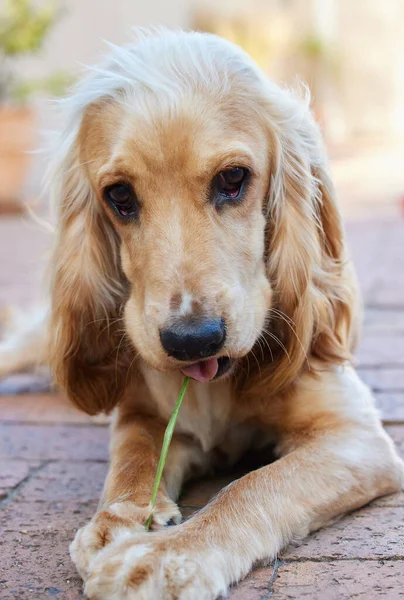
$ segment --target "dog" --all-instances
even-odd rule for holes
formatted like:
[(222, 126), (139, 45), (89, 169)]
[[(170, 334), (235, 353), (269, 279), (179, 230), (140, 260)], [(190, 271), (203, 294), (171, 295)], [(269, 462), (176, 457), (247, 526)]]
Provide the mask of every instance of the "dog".
[[(360, 381), (351, 363), (362, 315), (355, 277), (346, 249), (342, 225), (319, 128), (311, 113), (308, 98), (277, 87), (239, 47), (211, 34), (159, 30), (139, 33), (136, 42), (125, 47), (111, 46), (109, 58), (91, 70), (65, 103), (67, 122), (51, 156), (50, 195), (56, 214), (55, 244), (50, 264), (51, 307), (35, 326), (42, 340), (46, 334), (46, 354), (56, 381), (78, 407), (90, 414), (113, 411), (110, 466), (98, 512), (76, 535), (69, 550), (91, 600), (157, 599), (212, 600), (226, 594), (230, 585), (242, 579), (257, 562), (273, 559), (283, 547), (379, 496), (400, 490), (404, 477), (403, 465), (381, 424), (370, 390)], [(235, 465), (246, 453), (272, 445), (277, 460), (245, 475), (222, 490), (205, 508), (183, 523), (176, 502), (185, 481), (218, 466)], [(191, 378), (171, 446), (149, 533), (144, 527), (150, 513), (151, 493), (164, 432), (185, 375)], [(15, 360), (23, 353), (22, 342), (8, 347)]]

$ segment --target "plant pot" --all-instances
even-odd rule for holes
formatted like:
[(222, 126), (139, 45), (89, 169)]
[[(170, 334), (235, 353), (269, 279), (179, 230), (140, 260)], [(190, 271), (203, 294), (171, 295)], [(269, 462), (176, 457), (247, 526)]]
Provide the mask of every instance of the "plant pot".
[(27, 177), (30, 158), (29, 151), (33, 149), (35, 136), (35, 114), (30, 108), (24, 108), (0, 107), (0, 213), (21, 212), (25, 209), (22, 194)]

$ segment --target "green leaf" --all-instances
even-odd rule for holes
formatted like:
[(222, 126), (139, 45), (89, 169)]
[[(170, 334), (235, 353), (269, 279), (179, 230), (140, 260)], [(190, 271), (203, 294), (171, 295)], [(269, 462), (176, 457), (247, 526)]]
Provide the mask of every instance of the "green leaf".
[(149, 530), (153, 519), (153, 513), (156, 503), (157, 496), (161, 481), (163, 472), (167, 457), (170, 444), (184, 396), (189, 383), (189, 377), (185, 377), (171, 417), (165, 431), (161, 452), (154, 482), (150, 505), (151, 511), (150, 515), (145, 525), (146, 530)]

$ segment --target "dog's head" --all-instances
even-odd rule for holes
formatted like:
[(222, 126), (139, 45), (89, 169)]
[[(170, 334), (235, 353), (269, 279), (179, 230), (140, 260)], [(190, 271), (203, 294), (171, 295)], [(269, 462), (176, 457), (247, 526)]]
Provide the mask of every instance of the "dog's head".
[(346, 350), (345, 330), (349, 320), (341, 267), (343, 247), (340, 223), (326, 171), (321, 143), (307, 103), (296, 99), (267, 80), (254, 63), (239, 48), (214, 36), (165, 32), (144, 37), (134, 46), (113, 49), (110, 59), (81, 83), (71, 100), (70, 124), (61, 140), (53, 169), (52, 192), (58, 208), (58, 239), (53, 261), (51, 353), (57, 378), (81, 407), (92, 413), (113, 407), (128, 380), (131, 363), (138, 356), (157, 370), (180, 370), (202, 381), (225, 374), (258, 343), (265, 344), (264, 362), (270, 362), (272, 392), (294, 379), (310, 351), (325, 358), (340, 358)]

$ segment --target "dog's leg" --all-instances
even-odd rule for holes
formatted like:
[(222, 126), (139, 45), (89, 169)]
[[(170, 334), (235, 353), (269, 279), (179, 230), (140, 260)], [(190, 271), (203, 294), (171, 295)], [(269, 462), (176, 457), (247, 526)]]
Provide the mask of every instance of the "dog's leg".
[[(89, 564), (93, 558), (103, 547), (119, 537), (143, 531), (150, 513), (149, 507), (154, 480), (165, 428), (157, 419), (134, 414), (120, 406), (112, 432), (110, 465), (99, 510), (88, 524), (78, 531), (70, 548), (71, 556), (81, 576), (85, 580)], [(153, 513), (152, 530), (160, 529), (169, 524), (175, 524), (181, 522), (181, 515), (175, 503), (185, 476), (191, 467), (201, 465), (203, 458), (201, 450), (186, 439), (173, 436), (155, 509)]]
[(301, 538), (346, 512), (363, 505), (375, 497), (398, 490), (403, 482), (403, 464), (396, 454), (393, 444), (381, 426), (368, 389), (361, 383), (352, 369), (348, 367), (344, 370), (320, 371), (317, 378), (310, 375), (303, 377), (293, 397), (281, 399), (275, 410), (261, 416), (271, 425), (271, 414), (277, 413), (278, 427), (283, 425), (283, 433), (279, 432), (279, 460), (247, 475), (227, 487), (206, 507), (191, 519), (174, 528), (115, 542), (99, 554), (92, 564), (85, 590), (90, 599), (125, 599), (178, 598), (182, 600), (212, 600), (225, 593), (229, 585), (245, 576), (256, 561), (274, 558), (280, 550), (293, 540)]

